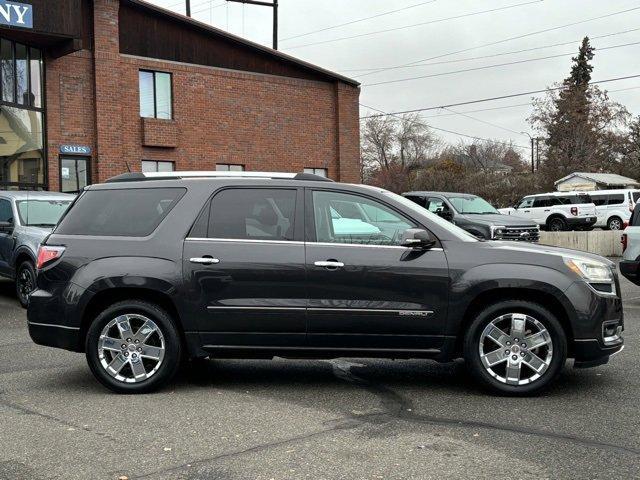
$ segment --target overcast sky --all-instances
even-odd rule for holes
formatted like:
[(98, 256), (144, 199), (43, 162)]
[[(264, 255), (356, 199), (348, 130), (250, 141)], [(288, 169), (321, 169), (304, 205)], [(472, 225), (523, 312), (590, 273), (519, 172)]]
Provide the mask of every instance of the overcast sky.
[[(417, 77), (565, 54), (575, 54), (582, 36), (596, 37), (592, 43), (596, 48), (617, 47), (595, 52), (593, 80), (599, 80), (640, 74), (640, 1), (611, 0), (395, 0), (280, 0), (280, 49), (284, 52), (359, 80), (362, 84), (361, 103), (389, 112), (444, 105), (541, 89), (568, 76), (571, 55), (380, 85), (368, 85), (411, 77)], [(476, 118), (467, 118), (441, 109), (424, 112), (424, 118), (431, 126), (479, 137), (513, 141), (520, 145), (528, 145), (528, 136), (516, 132), (532, 131), (526, 120), (530, 113), (530, 97), (524, 96), (451, 108)], [(191, 0), (194, 18), (265, 45), (271, 46), (271, 9), (216, 0)], [(640, 77), (604, 84), (612, 98), (625, 105), (634, 116), (640, 114)], [(184, 13), (184, 0), (151, 0), (155, 4)], [(364, 70), (427, 62), (436, 64), (390, 69), (366, 75)], [(559, 46), (465, 61), (457, 60), (494, 55), (565, 43)], [(457, 142), (462, 137), (440, 132), (446, 141)], [(336, 28), (326, 28), (378, 15), (377, 17)], [(298, 36), (321, 29), (327, 29), (310, 35)], [(362, 107), (361, 114), (373, 113)], [(336, 39), (342, 40), (316, 44)]]

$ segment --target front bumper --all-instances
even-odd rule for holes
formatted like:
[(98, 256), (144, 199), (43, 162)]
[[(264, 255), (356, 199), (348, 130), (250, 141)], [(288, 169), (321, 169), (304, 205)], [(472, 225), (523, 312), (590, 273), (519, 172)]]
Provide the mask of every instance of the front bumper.
[[(575, 358), (575, 368), (586, 368), (606, 364), (611, 356), (621, 351), (624, 346), (624, 318), (621, 298), (617, 295), (607, 295), (599, 293), (593, 289), (585, 282), (577, 281), (564, 293), (575, 308), (575, 317), (570, 320), (573, 332), (573, 341), (570, 347), (570, 356)], [(620, 291), (619, 283), (616, 278), (615, 284), (616, 292)]]
[(621, 274), (626, 278), (636, 285), (640, 285), (640, 261), (636, 260), (622, 260), (619, 264), (619, 269)]

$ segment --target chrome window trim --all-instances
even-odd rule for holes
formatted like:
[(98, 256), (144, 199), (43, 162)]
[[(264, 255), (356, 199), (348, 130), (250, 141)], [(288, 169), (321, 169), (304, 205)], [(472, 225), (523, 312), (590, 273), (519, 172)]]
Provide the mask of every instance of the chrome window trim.
[[(397, 249), (406, 250), (414, 250), (410, 247), (387, 245), (375, 245), (361, 244), (339, 243), (317, 242), (287, 241), (289, 240), (266, 240), (244, 239), (203, 238), (195, 237), (189, 237), (184, 240), (187, 241), (198, 241), (211, 242), (234, 243), (263, 244), (275, 244), (298, 245), (312, 245), (328, 247), (354, 247), (377, 248)], [(444, 248), (432, 248), (426, 251), (444, 251)]]

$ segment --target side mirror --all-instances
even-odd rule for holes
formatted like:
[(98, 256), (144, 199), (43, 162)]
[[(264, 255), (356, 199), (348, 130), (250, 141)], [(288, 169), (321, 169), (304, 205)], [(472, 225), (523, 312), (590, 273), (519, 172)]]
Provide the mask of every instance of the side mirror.
[(2, 233), (9, 234), (13, 232), (14, 226), (13, 222), (0, 222), (0, 233)]
[(436, 241), (428, 231), (421, 229), (409, 229), (404, 232), (402, 237), (401, 246), (406, 247), (423, 250), (427, 250), (433, 247), (436, 243)]
[(444, 219), (448, 221), (452, 221), (453, 217), (453, 215), (451, 211), (443, 210), (438, 212), (437, 211), (437, 215)]

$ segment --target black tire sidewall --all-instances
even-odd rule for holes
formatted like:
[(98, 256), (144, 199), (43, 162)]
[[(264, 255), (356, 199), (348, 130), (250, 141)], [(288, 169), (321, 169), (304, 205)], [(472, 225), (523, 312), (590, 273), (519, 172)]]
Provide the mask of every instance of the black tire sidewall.
[[(179, 333), (171, 316), (158, 306), (151, 303), (133, 300), (119, 302), (105, 309), (93, 320), (88, 329), (85, 342), (85, 352), (88, 364), (92, 372), (99, 382), (111, 390), (117, 393), (131, 394), (136, 393), (148, 393), (156, 390), (167, 384), (174, 376), (179, 368), (182, 351)], [(110, 376), (104, 369), (100, 362), (98, 355), (98, 344), (100, 335), (105, 325), (116, 317), (125, 313), (132, 314), (141, 314), (153, 320), (162, 332), (165, 343), (165, 353), (162, 364), (156, 373), (150, 378), (141, 382), (132, 384), (121, 382)]]
[(28, 308), (28, 298), (25, 302), (21, 297), (20, 292), (20, 277), (24, 269), (27, 269), (32, 277), (33, 281), (34, 288), (35, 288), (36, 276), (35, 267), (31, 261), (26, 260), (21, 263), (18, 267), (16, 271), (15, 283), (16, 287), (16, 295), (20, 303), (23, 308)]
[[(548, 230), (551, 231), (566, 231), (567, 227), (566, 221), (565, 221), (559, 217), (555, 217), (551, 219), (550, 219), (548, 223)], [(556, 221), (560, 226), (560, 230), (553, 230), (553, 226)]]
[[(464, 356), (473, 376), (482, 386), (491, 390), (505, 395), (520, 396), (532, 395), (540, 392), (547, 388), (559, 374), (565, 364), (567, 356), (567, 338), (561, 324), (551, 312), (539, 304), (522, 300), (507, 300), (491, 305), (480, 312), (470, 326), (465, 336), (464, 343)], [(486, 370), (480, 359), (479, 346), (480, 335), (489, 322), (506, 313), (521, 313), (529, 315), (542, 323), (549, 332), (553, 343), (553, 355), (551, 363), (546, 372), (541, 377), (530, 384), (519, 386), (507, 385), (493, 378)]]

